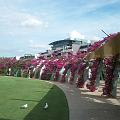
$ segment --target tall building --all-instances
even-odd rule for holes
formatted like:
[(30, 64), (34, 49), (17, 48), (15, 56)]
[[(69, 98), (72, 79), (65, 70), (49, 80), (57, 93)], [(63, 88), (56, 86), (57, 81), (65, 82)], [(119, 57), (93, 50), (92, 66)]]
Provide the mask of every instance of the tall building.
[(31, 59), (35, 58), (35, 56), (31, 54), (24, 54), (26, 55), (22, 56), (19, 58), (20, 60)]
[(46, 58), (51, 57), (52, 54), (57, 55), (57, 56), (62, 54), (63, 53), (67, 53), (72, 52), (73, 54), (77, 54), (75, 53), (79, 51), (78, 50), (82, 51), (86, 51), (90, 43), (86, 42), (89, 40), (81, 39), (77, 39), (71, 40), (70, 38), (66, 38), (68, 39), (59, 40), (52, 42), (49, 44), (51, 46), (51, 50), (46, 50), (46, 52), (44, 52), (36, 54), (36, 58), (45, 57)]
[(76, 39), (72, 40), (69, 38), (67, 38), (67, 39), (55, 41), (49, 44), (50, 45), (51, 45), (52, 50), (55, 51), (59, 50), (60, 51), (61, 49), (61, 52), (72, 52), (70, 51), (75, 52), (76, 52), (80, 49), (82, 51), (86, 50), (86, 48), (90, 45), (86, 42), (88, 41), (83, 39), (75, 40)]

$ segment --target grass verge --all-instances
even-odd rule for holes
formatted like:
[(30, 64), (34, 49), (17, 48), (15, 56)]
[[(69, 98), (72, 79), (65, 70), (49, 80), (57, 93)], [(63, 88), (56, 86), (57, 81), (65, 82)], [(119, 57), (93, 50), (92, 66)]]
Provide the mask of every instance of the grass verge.
[[(47, 82), (38, 80), (32, 80), (23, 78), (7, 77), (2, 77), (4, 76), (0, 77), (0, 120), (68, 120), (69, 118), (69, 111), (67, 101), (63, 91), (56, 86)], [(45, 102), (47, 102), (49, 106), (47, 110), (44, 110), (43, 108), (45, 104)], [(24, 109), (19, 108), (24, 104), (28, 104), (28, 108)]]

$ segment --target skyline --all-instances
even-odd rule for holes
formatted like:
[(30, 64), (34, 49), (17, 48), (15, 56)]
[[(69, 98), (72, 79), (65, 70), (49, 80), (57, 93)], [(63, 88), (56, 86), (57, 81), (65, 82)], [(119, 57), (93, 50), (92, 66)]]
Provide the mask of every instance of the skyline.
[(0, 49), (0, 56), (20, 56), (29, 53), (33, 54), (38, 53), (42, 51), (44, 51), (49, 48), (48, 44), (51, 42), (58, 40), (64, 39), (68, 37), (71, 37), (73, 32), (74, 32), (78, 33), (78, 37), (90, 40), (102, 39), (106, 36), (105, 35), (101, 30), (102, 29), (109, 34), (113, 33), (118, 32), (120, 31), (120, 21), (119, 23), (120, 15), (120, 7), (119, 9), (120, 1), (118, 0), (100, 0), (102, 1), (96, 0), (73, 0), (75, 1), (69, 0), (60, 0), (62, 1), (54, 0), (0, 0), (0, 35), (1, 37), (0, 42), (1, 40)]

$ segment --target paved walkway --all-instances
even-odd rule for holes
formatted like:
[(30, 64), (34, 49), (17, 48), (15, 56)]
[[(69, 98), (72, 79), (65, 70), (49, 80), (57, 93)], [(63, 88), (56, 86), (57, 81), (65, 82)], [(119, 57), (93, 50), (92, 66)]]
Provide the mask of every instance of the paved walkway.
[(101, 92), (97, 92), (99, 91), (92, 93), (88, 92), (88, 90), (83, 89), (79, 89), (74, 86), (67, 83), (66, 84), (62, 84), (58, 82), (54, 82), (55, 86), (56, 85), (63, 90), (67, 98), (69, 107), (70, 114), (70, 120), (120, 120), (120, 95), (117, 99), (103, 98), (100, 96)]

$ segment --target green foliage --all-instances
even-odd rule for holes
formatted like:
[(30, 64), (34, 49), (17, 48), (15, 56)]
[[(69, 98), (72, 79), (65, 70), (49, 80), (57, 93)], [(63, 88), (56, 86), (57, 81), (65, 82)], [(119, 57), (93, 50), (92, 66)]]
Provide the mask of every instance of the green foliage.
[(14, 74), (15, 77), (21, 77), (21, 69), (17, 69)]

